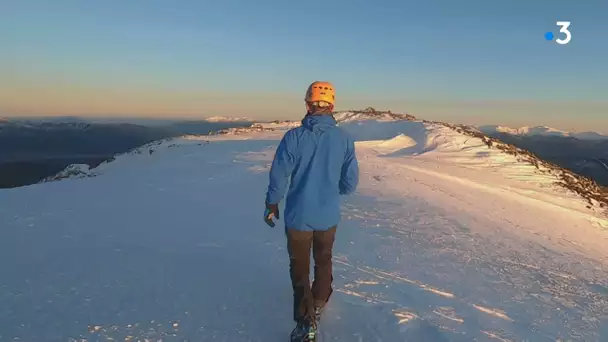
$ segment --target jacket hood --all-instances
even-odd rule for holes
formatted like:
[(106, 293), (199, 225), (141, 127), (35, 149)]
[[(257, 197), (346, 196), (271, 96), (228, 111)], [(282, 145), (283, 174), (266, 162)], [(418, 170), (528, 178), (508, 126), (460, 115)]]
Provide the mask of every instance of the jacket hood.
[(335, 126), (336, 126), (337, 122), (332, 115), (306, 115), (302, 121), (302, 125), (307, 129), (312, 131), (316, 133), (321, 133)]

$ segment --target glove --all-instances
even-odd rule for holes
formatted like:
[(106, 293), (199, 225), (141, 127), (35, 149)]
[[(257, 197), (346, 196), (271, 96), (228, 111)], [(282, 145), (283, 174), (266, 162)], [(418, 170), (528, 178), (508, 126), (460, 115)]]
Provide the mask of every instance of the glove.
[(280, 219), (278, 202), (277, 204), (270, 204), (266, 203), (266, 208), (264, 212), (264, 219), (265, 223), (271, 227), (275, 227), (276, 224), (273, 220), (274, 216), (276, 219)]

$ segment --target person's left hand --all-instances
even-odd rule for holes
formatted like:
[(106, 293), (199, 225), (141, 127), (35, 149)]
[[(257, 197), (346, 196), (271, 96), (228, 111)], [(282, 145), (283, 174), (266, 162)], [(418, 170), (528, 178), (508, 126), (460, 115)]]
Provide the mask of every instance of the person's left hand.
[(278, 203), (276, 204), (272, 204), (266, 203), (266, 208), (264, 214), (264, 219), (265, 223), (271, 227), (275, 227), (275, 223), (273, 219), (275, 217), (277, 218), (275, 219), (280, 219), (279, 211), (279, 207)]

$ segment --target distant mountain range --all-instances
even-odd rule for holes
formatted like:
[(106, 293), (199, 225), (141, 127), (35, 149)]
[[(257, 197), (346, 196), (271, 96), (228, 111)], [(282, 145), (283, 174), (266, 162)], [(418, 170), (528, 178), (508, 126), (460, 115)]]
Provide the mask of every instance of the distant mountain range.
[(476, 127), (481, 131), (486, 134), (504, 133), (507, 134), (525, 136), (546, 136), (569, 137), (586, 140), (599, 140), (608, 139), (608, 135), (590, 131), (584, 132), (570, 132), (557, 129), (546, 126), (540, 126), (530, 127), (526, 126), (519, 128), (514, 128), (497, 125), (485, 125)]

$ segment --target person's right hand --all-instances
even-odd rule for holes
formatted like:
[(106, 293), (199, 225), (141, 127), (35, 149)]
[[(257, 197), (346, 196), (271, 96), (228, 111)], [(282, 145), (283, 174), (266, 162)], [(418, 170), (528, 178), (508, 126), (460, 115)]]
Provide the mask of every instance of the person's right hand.
[(271, 227), (275, 227), (276, 224), (273, 219), (275, 216), (278, 220), (280, 218), (278, 204), (270, 204), (266, 203), (266, 208), (264, 214), (264, 219), (265, 223)]

